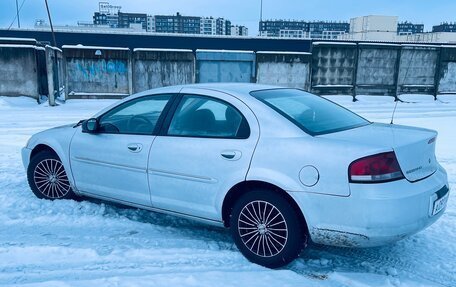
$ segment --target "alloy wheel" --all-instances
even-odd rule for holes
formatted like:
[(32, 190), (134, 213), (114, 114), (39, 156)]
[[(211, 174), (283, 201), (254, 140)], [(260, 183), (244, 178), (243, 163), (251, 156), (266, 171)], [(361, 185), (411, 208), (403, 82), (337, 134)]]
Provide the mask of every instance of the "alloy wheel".
[(248, 203), (241, 211), (238, 220), (238, 230), (242, 241), (249, 250), (256, 255), (263, 257), (271, 257), (280, 253), (284, 248), (288, 239), (288, 230), (286, 221), (282, 213), (272, 204), (265, 201), (257, 200)]
[(34, 170), (33, 178), (36, 186), (41, 193), (48, 198), (55, 199), (63, 198), (70, 192), (71, 188), (70, 184), (63, 165), (59, 160), (53, 159), (44, 159), (37, 164)]

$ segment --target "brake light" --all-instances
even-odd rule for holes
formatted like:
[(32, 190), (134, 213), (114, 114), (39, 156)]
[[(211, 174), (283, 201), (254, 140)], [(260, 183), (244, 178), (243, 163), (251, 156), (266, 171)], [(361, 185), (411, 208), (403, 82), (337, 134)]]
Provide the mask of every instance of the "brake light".
[(387, 152), (365, 157), (357, 160), (351, 163), (349, 167), (349, 176), (350, 182), (367, 182), (371, 183), (376, 182), (382, 182), (396, 180), (404, 178), (404, 177), (394, 152)]

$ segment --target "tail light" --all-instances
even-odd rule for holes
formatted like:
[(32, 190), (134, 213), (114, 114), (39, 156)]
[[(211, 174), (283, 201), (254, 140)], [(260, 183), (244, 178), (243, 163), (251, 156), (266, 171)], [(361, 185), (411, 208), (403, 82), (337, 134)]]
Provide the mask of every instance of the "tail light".
[(365, 157), (357, 160), (351, 163), (349, 167), (349, 176), (350, 182), (359, 182), (370, 183), (390, 181), (396, 180), (404, 178), (403, 174), (401, 170), (395, 154), (394, 152), (387, 152)]

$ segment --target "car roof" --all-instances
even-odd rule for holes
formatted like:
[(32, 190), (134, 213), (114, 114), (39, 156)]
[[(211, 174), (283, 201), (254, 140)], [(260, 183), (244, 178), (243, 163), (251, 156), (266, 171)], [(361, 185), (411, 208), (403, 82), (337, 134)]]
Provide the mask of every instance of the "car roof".
[(214, 90), (220, 92), (245, 93), (247, 94), (253, 91), (272, 89), (285, 88), (279, 86), (259, 84), (249, 83), (205, 83), (203, 84), (193, 84), (181, 86), (187, 88), (194, 88)]
[(204, 90), (209, 90), (227, 93), (230, 94), (235, 94), (239, 96), (250, 96), (249, 93), (253, 91), (272, 89), (283, 89), (287, 87), (276, 86), (272, 85), (268, 85), (249, 83), (202, 83), (198, 84), (191, 84), (171, 86), (157, 88), (141, 92), (135, 95), (138, 96), (141, 96), (149, 94), (152, 92), (158, 92), (162, 93), (173, 92), (179, 91), (185, 88), (199, 89)]

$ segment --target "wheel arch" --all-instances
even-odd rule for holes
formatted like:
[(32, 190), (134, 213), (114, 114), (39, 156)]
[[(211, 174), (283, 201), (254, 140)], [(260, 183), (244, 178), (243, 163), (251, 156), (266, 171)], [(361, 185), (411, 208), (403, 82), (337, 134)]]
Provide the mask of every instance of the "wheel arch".
[(309, 233), (307, 222), (303, 213), (296, 202), (286, 191), (279, 187), (273, 184), (267, 182), (254, 180), (240, 182), (232, 187), (226, 194), (222, 204), (222, 217), (223, 223), (225, 227), (229, 227), (229, 218), (233, 207), (236, 200), (240, 198), (244, 194), (254, 189), (259, 189), (259, 188), (271, 190), (276, 192), (289, 202), (298, 216), (300, 221), (308, 235)]
[(43, 143), (36, 145), (32, 150), (31, 154), (30, 155), (30, 159), (31, 159), (37, 154), (41, 152), (46, 150), (47, 151), (51, 152), (60, 157), (54, 149), (50, 146), (46, 144), (41, 144)]

